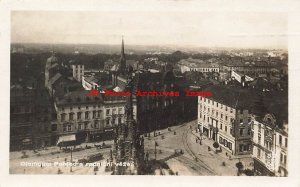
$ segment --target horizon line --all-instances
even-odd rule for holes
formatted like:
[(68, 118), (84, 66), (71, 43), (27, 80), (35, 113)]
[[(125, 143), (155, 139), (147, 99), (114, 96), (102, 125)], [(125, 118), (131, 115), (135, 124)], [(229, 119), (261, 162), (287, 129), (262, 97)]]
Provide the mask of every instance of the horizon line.
[[(181, 45), (177, 44), (125, 44), (125, 46), (154, 46), (169, 47), (167, 46), (173, 47), (175, 46), (185, 48), (212, 48), (216, 49), (220, 48), (229, 49), (247, 49), (266, 50), (284, 50), (288, 51), (288, 46), (286, 47), (273, 47), (269, 46), (261, 47), (245, 47), (227, 46), (198, 46), (190, 44)], [(122, 44), (118, 44), (98, 43), (62, 43), (58, 42), (56, 43), (38, 42), (10, 42), (11, 46), (13, 44), (35, 44), (54, 45), (115, 45), (117, 46)]]

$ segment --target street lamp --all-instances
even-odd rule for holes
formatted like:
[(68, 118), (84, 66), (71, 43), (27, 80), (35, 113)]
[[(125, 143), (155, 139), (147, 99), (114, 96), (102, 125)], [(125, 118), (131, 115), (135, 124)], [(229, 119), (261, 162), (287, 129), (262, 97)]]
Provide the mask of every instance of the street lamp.
[(72, 172), (72, 166), (73, 162), (72, 157), (72, 150), (73, 152), (72, 145), (70, 149), (71, 157), (71, 163), (70, 172)]

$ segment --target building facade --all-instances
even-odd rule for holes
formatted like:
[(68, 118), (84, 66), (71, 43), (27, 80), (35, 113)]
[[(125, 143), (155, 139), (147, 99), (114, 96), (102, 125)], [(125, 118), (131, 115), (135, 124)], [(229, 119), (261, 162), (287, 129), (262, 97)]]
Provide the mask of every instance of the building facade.
[(246, 107), (247, 103), (240, 103), (239, 105), (240, 98), (243, 93), (238, 93), (238, 91), (232, 91), (227, 88), (224, 88), (214, 85), (206, 88), (202, 91), (211, 91), (213, 94), (213, 96), (208, 98), (199, 96), (198, 99), (198, 124), (203, 134), (216, 142), (218, 142), (221, 147), (228, 152), (234, 155), (250, 155), (252, 142), (251, 141), (251, 124), (249, 109)]
[[(125, 122), (124, 115), (126, 98), (122, 97), (104, 97), (102, 94), (97, 97), (89, 97), (87, 96), (89, 92), (84, 90), (85, 91), (81, 91), (71, 92), (65, 96), (62, 100), (56, 100), (55, 107), (57, 111), (57, 125), (58, 123), (57, 133), (61, 136), (65, 135), (76, 134), (77, 141), (82, 142), (87, 142), (104, 140), (113, 138), (113, 132), (115, 125), (120, 124)], [(136, 107), (134, 107), (134, 116), (136, 116)]]
[(282, 128), (279, 128), (279, 125), (274, 115), (268, 113), (261, 119), (257, 118), (253, 118), (252, 128), (253, 134), (253, 151), (254, 167), (254, 171), (256, 175), (270, 176), (288, 176), (287, 158), (288, 148), (287, 150), (288, 144), (288, 130), (287, 125), (288, 124), (284, 123)]
[(82, 77), (84, 74), (84, 65), (80, 64), (74, 64), (72, 65), (73, 75), (74, 79), (78, 81), (79, 82), (81, 82), (82, 78)]

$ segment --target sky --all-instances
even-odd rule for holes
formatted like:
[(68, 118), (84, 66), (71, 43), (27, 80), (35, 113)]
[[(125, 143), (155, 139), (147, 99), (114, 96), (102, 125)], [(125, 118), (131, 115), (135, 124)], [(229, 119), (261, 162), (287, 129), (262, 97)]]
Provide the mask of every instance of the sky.
[(83, 44), (119, 44), (123, 34), (127, 45), (171, 45), (201, 47), (225, 47), (258, 48), (287, 48), (287, 42), (288, 18), (287, 13), (281, 12), (236, 12), (232, 11), (222, 12), (198, 12), (176, 11), (71, 11), (13, 11), (11, 14), (11, 42), (16, 43), (60, 43)]

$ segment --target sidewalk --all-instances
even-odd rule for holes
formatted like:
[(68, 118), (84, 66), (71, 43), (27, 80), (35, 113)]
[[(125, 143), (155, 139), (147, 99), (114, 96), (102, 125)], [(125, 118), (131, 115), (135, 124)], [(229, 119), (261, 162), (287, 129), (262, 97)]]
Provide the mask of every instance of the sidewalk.
[[(253, 160), (251, 155), (234, 155), (225, 149), (223, 148), (221, 148), (222, 151), (214, 154), (221, 158), (222, 160), (226, 162), (231, 161), (236, 163), (240, 160), (243, 164), (245, 169), (248, 168), (248, 169), (252, 169), (253, 167)], [(215, 151), (215, 149), (213, 146), (214, 141), (205, 136), (202, 136), (202, 146), (206, 147), (206, 151), (208, 151), (208, 145), (211, 149), (210, 153)], [(196, 133), (195, 130), (192, 130), (191, 134), (192, 133), (194, 137), (194, 139), (195, 144), (200, 144), (195, 142), (197, 141), (195, 139), (197, 137), (201, 138), (200, 137), (199, 133)], [(227, 156), (226, 154), (227, 152)]]

